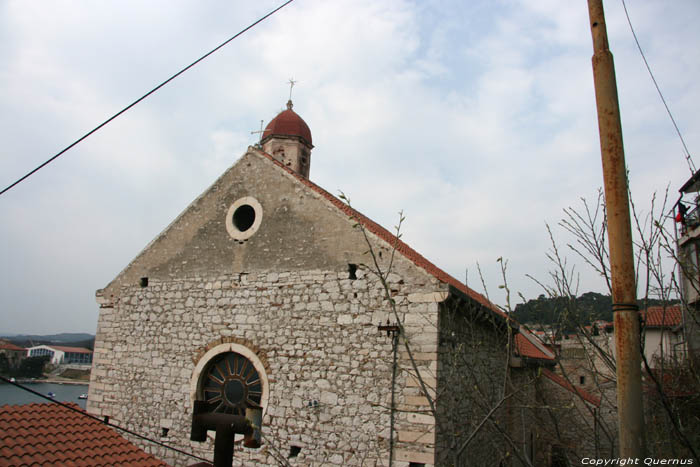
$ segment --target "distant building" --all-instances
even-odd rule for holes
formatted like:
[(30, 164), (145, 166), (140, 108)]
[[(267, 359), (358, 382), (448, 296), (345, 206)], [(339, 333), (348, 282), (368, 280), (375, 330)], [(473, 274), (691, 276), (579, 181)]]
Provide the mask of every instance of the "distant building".
[(85, 348), (63, 346), (43, 345), (39, 345), (26, 349), (27, 356), (31, 357), (50, 356), (50, 364), (59, 365), (63, 364), (84, 365), (91, 365), (93, 352)]
[(27, 349), (18, 346), (6, 340), (0, 340), (0, 354), (4, 355), (7, 360), (8, 364), (10, 368), (17, 368), (20, 364), (27, 354)]
[(687, 350), (691, 358), (696, 361), (700, 358), (700, 326), (698, 322), (700, 315), (700, 171), (698, 171), (680, 188), (681, 198), (676, 205), (677, 244), (681, 278), (682, 306), (682, 319), (684, 326), (683, 332)]
[(685, 357), (684, 337), (681, 306), (651, 307), (641, 313), (644, 325), (644, 354), (649, 365), (653, 369), (675, 362), (681, 362)]

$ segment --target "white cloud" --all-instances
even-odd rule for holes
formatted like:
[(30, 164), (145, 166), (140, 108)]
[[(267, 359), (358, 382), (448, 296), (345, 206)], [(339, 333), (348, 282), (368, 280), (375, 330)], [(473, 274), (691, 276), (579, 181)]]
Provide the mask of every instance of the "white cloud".
[[(544, 221), (556, 226), (562, 208), (576, 204), (581, 196), (592, 199), (602, 182), (590, 59), (592, 50), (586, 7), (554, 1), (538, 2), (372, 1), (294, 2), (124, 115), (84, 143), (0, 199), (0, 241), (13, 247), (0, 270), (3, 321), (14, 323), (15, 331), (29, 331), (35, 321), (22, 316), (52, 316), (58, 305), (65, 316), (61, 323), (46, 322), (46, 330), (94, 331), (94, 290), (108, 281), (257, 138), (249, 133), (285, 106), (290, 76), (299, 81), (294, 90), (295, 108), (310, 125), (315, 143), (310, 178), (331, 192), (344, 189), (358, 209), (387, 227), (395, 225), (399, 208), (407, 212), (405, 240), (425, 256), (460, 279), (469, 267), (471, 285), (478, 284), (474, 264), (480, 262), (493, 292), (500, 282), (496, 257), (510, 258), (511, 286), (535, 297), (540, 290), (524, 277), (526, 271), (545, 278), (548, 242)], [(227, 38), (279, 3), (231, 4), (224, 5), (123, 2), (41, 4), (11, 2), (0, 5), (0, 100), (6, 152), (0, 154), (0, 173), (7, 184), (207, 50)], [(631, 182), (640, 206), (653, 190), (680, 186), (688, 174), (675, 133), (643, 68), (619, 4), (606, 4), (608, 28), (615, 56)], [(700, 66), (695, 49), (700, 6), (685, 0), (671, 9), (651, 3), (630, 5), (634, 24), (692, 150), (700, 144), (697, 115)], [(582, 269), (582, 292), (601, 283)]]

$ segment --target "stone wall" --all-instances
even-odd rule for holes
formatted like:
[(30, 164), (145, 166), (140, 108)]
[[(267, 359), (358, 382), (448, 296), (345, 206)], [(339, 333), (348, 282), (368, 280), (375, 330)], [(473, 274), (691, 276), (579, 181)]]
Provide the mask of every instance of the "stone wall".
[[(302, 449), (288, 461), (295, 465), (386, 465), (388, 458), (391, 386), (392, 340), (376, 328), (389, 317), (389, 307), (379, 283), (359, 269), (353, 281), (347, 271), (272, 272), (184, 278), (167, 281), (150, 280), (147, 286), (121, 286), (117, 299), (104, 300), (99, 321), (88, 406), (89, 413), (108, 417), (115, 423), (197, 455), (212, 458), (213, 442), (199, 443), (189, 441), (191, 423), (194, 369), (209, 349), (230, 341), (250, 348), (264, 364), (269, 382), (269, 399), (263, 420), (264, 448), (257, 450), (237, 448), (235, 456), (252, 464), (278, 465), (275, 456), (288, 457), (293, 445)], [(434, 381), (437, 333), (434, 326), (437, 310), (436, 296), (394, 275), (391, 287), (398, 309), (406, 321), (408, 337), (426, 375)], [(433, 422), (426, 414), (401, 412), (396, 418), (396, 432), (400, 434), (395, 453), (399, 466), (411, 461), (433, 464), (433, 451), (429, 444), (417, 449), (405, 434), (418, 432)], [(404, 407), (420, 397), (408, 372), (398, 371), (396, 382), (396, 402)], [(194, 460), (140, 440), (133, 440), (148, 451), (174, 465), (189, 465)], [(408, 367), (404, 353), (399, 353), (399, 368)]]
[[(501, 405), (508, 366), (508, 355), (506, 349), (508, 335), (502, 319), (496, 317), (494, 313), (468, 300), (450, 299), (441, 305), (440, 319), (439, 372), (437, 399), (438, 418), (437, 429), (438, 454), (436, 462), (440, 465), (486, 466), (497, 465), (509, 449), (504, 439), (493, 423), (499, 423), (503, 426), (505, 406)], [(501, 408), (489, 413), (500, 404)], [(463, 447), (469, 437), (470, 442)], [(490, 419), (482, 424), (486, 418)]]
[(567, 465), (580, 465), (581, 460), (586, 457), (593, 458), (608, 457), (613, 454), (610, 450), (610, 443), (605, 434), (601, 432), (601, 408), (583, 400), (579, 395), (543, 376), (539, 376), (536, 381), (537, 398), (536, 421), (538, 428), (538, 436), (540, 443), (538, 447), (538, 457), (542, 458), (546, 465), (563, 465), (557, 463), (556, 457), (567, 458)]

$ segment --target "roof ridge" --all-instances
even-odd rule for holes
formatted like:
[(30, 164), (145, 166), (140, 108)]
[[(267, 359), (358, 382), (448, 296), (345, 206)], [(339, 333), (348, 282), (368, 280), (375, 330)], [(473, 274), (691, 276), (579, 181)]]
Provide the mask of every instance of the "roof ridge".
[(255, 151), (294, 177), (299, 181), (328, 200), (332, 204), (350, 217), (355, 219), (376, 236), (388, 243), (407, 259), (440, 281), (454, 287), (503, 318), (509, 320), (513, 319), (506, 313), (481, 294), (470, 288), (425, 258), (395, 235), (379, 224), (358, 211), (310, 180), (302, 176), (278, 161), (271, 155), (258, 148), (250, 147)]
[(529, 329), (525, 328), (520, 330), (520, 334), (541, 351), (550, 358), (555, 359), (555, 354), (545, 347), (544, 343), (540, 340), (538, 336), (534, 335)]

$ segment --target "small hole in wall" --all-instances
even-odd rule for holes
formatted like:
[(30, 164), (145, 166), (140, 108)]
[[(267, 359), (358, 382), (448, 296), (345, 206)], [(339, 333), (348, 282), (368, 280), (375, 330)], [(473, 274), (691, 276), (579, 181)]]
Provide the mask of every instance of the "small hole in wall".
[(148, 286), (149, 279), (147, 278), (149, 277), (142, 277), (141, 279), (140, 277), (139, 283), (140, 287), (144, 288)]
[(579, 384), (583, 385), (584, 383), (585, 385), (585, 376), (580, 376), (579, 379)]
[(355, 264), (348, 264), (348, 268), (349, 278), (350, 280), (354, 280), (357, 279), (356, 273), (357, 271), (357, 265)]
[(168, 436), (169, 428), (162, 427), (161, 436), (162, 437), (166, 437)]
[(104, 415), (103, 420), (105, 424), (109, 424), (110, 418), (109, 416), (105, 416)]
[(290, 448), (290, 452), (288, 457), (291, 458), (297, 457), (301, 450), (301, 447), (293, 445)]
[(409, 467), (425, 467), (425, 465), (424, 463), (410, 462), (409, 465)]
[(380, 250), (378, 254), (378, 255), (381, 260), (382, 256), (382, 251)]

